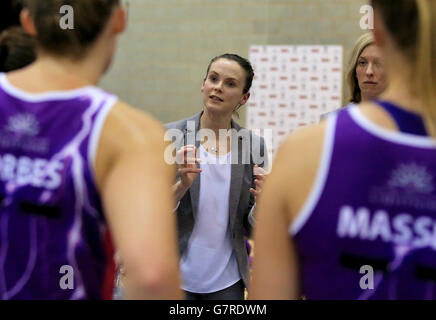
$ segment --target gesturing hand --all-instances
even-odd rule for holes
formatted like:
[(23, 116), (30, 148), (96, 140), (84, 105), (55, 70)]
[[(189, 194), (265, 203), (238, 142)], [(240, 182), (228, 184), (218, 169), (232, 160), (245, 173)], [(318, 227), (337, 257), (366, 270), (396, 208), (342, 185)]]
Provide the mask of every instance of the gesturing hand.
[(190, 188), (198, 173), (202, 171), (200, 168), (197, 168), (197, 163), (199, 163), (201, 159), (196, 158), (197, 152), (197, 148), (192, 145), (186, 145), (179, 149), (176, 154), (177, 172), (180, 177), (180, 181), (183, 187), (187, 189)]
[(255, 196), (255, 201), (257, 201), (257, 197), (259, 196), (262, 191), (262, 189), (266, 176), (267, 172), (261, 167), (260, 167), (257, 165), (255, 165), (253, 171), (253, 176), (254, 174), (256, 178), (254, 182), (256, 186), (256, 188), (250, 188), (250, 192)]

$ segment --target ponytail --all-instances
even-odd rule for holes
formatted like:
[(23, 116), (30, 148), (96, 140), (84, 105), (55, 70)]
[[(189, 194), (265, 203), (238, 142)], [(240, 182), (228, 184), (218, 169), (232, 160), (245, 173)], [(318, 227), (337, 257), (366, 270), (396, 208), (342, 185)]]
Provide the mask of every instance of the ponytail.
[(436, 132), (436, 47), (436, 2), (433, 0), (416, 0), (418, 9), (418, 40), (415, 64), (414, 91), (424, 100), (425, 112), (429, 118), (428, 125), (434, 136)]
[(3, 38), (0, 34), (0, 72), (6, 72), (6, 70), (5, 65), (8, 54), (8, 49), (6, 45), (4, 43)]
[(0, 72), (8, 72), (25, 67), (35, 61), (36, 57), (36, 41), (19, 26), (13, 26), (3, 31), (0, 35)]

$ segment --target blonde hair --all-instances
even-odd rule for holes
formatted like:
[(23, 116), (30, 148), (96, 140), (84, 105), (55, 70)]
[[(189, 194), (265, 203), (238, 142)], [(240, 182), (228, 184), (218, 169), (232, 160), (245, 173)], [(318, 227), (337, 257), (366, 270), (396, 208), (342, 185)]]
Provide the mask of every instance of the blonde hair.
[(419, 96), (423, 98), (426, 108), (425, 112), (429, 118), (431, 130), (434, 132), (436, 125), (436, 72), (436, 4), (434, 0), (417, 0), (419, 16), (419, 32), (415, 68), (416, 71), (413, 83), (414, 85), (414, 90)]
[(362, 100), (360, 88), (356, 76), (356, 68), (358, 60), (364, 49), (375, 42), (372, 33), (368, 32), (359, 37), (355, 44), (351, 55), (348, 64), (346, 76), (346, 80), (348, 84), (349, 90), (349, 102), (358, 103)]
[(425, 107), (423, 111), (426, 117), (426, 123), (432, 134), (435, 135), (436, 121), (436, 58), (436, 1), (432, 0), (397, 0), (393, 3), (385, 0), (372, 0), (372, 4), (381, 12), (382, 18), (391, 36), (408, 61), (411, 67), (412, 73), (410, 85), (413, 93), (423, 101)]

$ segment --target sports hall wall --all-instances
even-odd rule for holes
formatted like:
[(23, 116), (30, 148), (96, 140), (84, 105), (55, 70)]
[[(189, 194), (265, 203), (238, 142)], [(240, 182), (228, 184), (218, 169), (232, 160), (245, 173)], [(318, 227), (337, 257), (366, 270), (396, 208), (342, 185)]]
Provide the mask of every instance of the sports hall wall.
[[(344, 49), (344, 69), (354, 42), (364, 31), (360, 29), (359, 23), (362, 16), (359, 9), (368, 2), (364, 0), (129, 0), (128, 28), (120, 40), (120, 44), (112, 67), (103, 79), (102, 84), (104, 88), (117, 94), (125, 101), (134, 106), (143, 109), (163, 122), (178, 120), (199, 112), (202, 108), (200, 89), (210, 58), (223, 53), (230, 52), (248, 57), (249, 45), (342, 45)], [(240, 123), (245, 126), (245, 109), (241, 112)], [(346, 85), (344, 83), (344, 103), (347, 96)]]

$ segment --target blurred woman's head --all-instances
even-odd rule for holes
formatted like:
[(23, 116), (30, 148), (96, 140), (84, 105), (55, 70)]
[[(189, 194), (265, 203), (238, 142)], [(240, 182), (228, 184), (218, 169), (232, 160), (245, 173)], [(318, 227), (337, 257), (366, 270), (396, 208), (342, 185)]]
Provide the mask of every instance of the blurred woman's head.
[(203, 94), (203, 100), (205, 107), (214, 112), (227, 113), (236, 113), (247, 101), (250, 95), (249, 91), (254, 77), (254, 71), (249, 61), (235, 54), (223, 54), (212, 59), (208, 66), (206, 75), (201, 90)]
[[(108, 48), (107, 56), (103, 57), (109, 64), (115, 49), (115, 35), (124, 30), (125, 24), (125, 17), (124, 12), (119, 5), (119, 0), (25, 0), (24, 5), (25, 9), (21, 12), (21, 22), (26, 31), (36, 37), (38, 45), (38, 54), (42, 53), (58, 57), (67, 58), (73, 60), (80, 60), (86, 56), (91, 48), (96, 44), (103, 34), (108, 38)], [(67, 4), (74, 12), (73, 29), (68, 29), (62, 28), (61, 21), (66, 14), (61, 8)]]
[(363, 101), (371, 100), (379, 96), (387, 87), (387, 83), (386, 74), (381, 53), (378, 47), (374, 44), (374, 40), (371, 33), (365, 33), (356, 41), (349, 63), (347, 73), (347, 80), (350, 92), (350, 102), (359, 103)]
[(411, 95), (416, 99), (422, 101), (426, 108), (423, 112), (436, 124), (436, 80), (436, 0), (371, 0), (375, 14), (375, 23), (374, 36), (377, 43), (386, 59), (386, 63), (389, 74), (395, 72), (397, 76), (391, 81), (400, 81), (407, 84)]
[(35, 49), (36, 47), (36, 42), (34, 38), (29, 35), (19, 26), (13, 26), (0, 33), (0, 72), (8, 72), (25, 67), (35, 61), (36, 57)]

